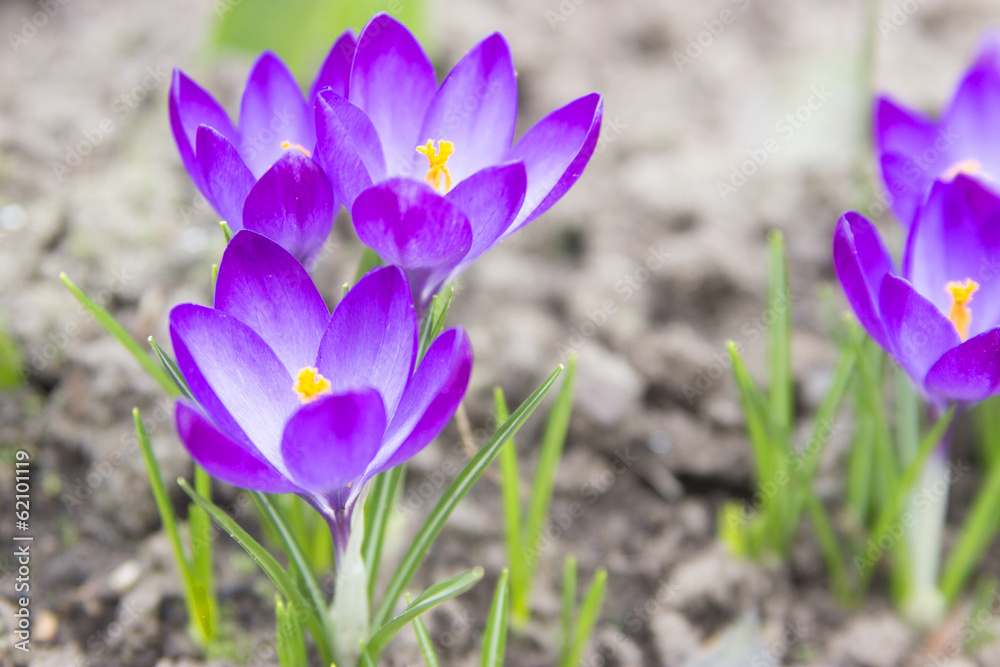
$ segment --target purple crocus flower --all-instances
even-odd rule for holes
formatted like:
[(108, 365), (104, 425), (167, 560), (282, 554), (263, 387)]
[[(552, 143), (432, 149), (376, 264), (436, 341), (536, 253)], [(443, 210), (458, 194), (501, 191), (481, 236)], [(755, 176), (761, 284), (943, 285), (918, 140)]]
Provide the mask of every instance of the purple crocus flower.
[(307, 266), (315, 259), (332, 226), (337, 205), (330, 182), (319, 165), (312, 159), (316, 142), (313, 107), (319, 88), (346, 93), (347, 79), (355, 48), (355, 37), (348, 30), (334, 43), (306, 99), (291, 72), (275, 54), (267, 51), (260, 56), (250, 72), (242, 99), (238, 129), (215, 99), (178, 69), (174, 70), (169, 99), (171, 125), (184, 166), (201, 192), (234, 231), (246, 228), (273, 238)]
[(841, 217), (834, 236), (834, 262), (837, 275), (854, 312), (871, 337), (901, 365), (925, 397), (939, 410), (952, 403), (973, 403), (1000, 392), (1000, 198), (974, 179), (960, 174), (950, 181), (936, 181), (912, 223), (903, 255), (901, 272), (897, 271), (874, 226), (859, 213), (849, 212)]
[(360, 33), (345, 93), (337, 89), (321, 90), (316, 106), (317, 156), (330, 178), (337, 198), (349, 208), (359, 237), (385, 260), (407, 269), (420, 310), (445, 281), (457, 275), (482, 253), (550, 208), (578, 179), (597, 145), (602, 115), (602, 97), (596, 94), (586, 95), (547, 115), (513, 145), (517, 108), (517, 81), (510, 50), (502, 35), (493, 34), (468, 51), (439, 86), (430, 60), (408, 28), (386, 14), (377, 14)]
[(472, 351), (465, 331), (453, 328), (440, 334), (417, 367), (417, 320), (405, 274), (396, 267), (376, 268), (347, 293), (332, 315), (302, 265), (276, 243), (246, 229), (236, 234), (225, 251), (217, 277), (214, 308), (191, 304), (178, 305), (170, 313), (170, 332), (178, 364), (197, 404), (185, 399), (178, 401), (175, 418), (180, 437), (194, 459), (214, 477), (239, 487), (270, 493), (298, 493), (329, 521), (339, 553), (345, 547), (352, 509), (367, 479), (408, 460), (440, 433), (462, 400), (472, 371)]
[(936, 179), (949, 180), (959, 173), (974, 175), (996, 187), (995, 179), (1000, 175), (1000, 126), (996, 122), (1000, 115), (1000, 33), (987, 35), (976, 58), (960, 82), (954, 95), (937, 121), (917, 111), (908, 109), (884, 97), (878, 98), (875, 107), (875, 147), (883, 180), (891, 198), (891, 206), (898, 220), (907, 227), (911, 224), (923, 199)]

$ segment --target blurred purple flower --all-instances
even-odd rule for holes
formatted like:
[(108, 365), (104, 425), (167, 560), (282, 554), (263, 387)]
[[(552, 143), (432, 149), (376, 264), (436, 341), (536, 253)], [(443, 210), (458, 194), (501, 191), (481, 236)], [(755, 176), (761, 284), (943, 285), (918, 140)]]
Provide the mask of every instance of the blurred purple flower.
[(347, 293), (332, 315), (303, 267), (279, 245), (256, 233), (241, 230), (229, 243), (220, 265), (215, 292), (215, 308), (183, 303), (170, 312), (170, 333), (177, 361), (197, 405), (184, 398), (177, 403), (176, 421), (180, 437), (194, 459), (214, 477), (239, 487), (270, 493), (296, 492), (313, 505), (329, 522), (339, 551), (345, 547), (353, 507), (368, 479), (409, 459), (436, 437), (453, 415), (467, 388), (472, 364), (472, 350), (464, 330), (450, 329), (438, 336), (417, 368), (417, 320), (405, 275), (396, 267), (374, 269)]
[(464, 56), (439, 87), (431, 61), (407, 28), (385, 13), (374, 16), (359, 36), (346, 91), (335, 89), (321, 90), (316, 106), (317, 157), (331, 180), (337, 199), (350, 209), (359, 238), (388, 262), (404, 267), (411, 281), (418, 307), (421, 311), (435, 292), (489, 248), (546, 211), (576, 182), (596, 148), (602, 116), (602, 97), (597, 94), (586, 95), (547, 115), (512, 146), (517, 112), (517, 81), (510, 50), (501, 34), (490, 35)]
[(972, 403), (1000, 392), (1000, 198), (976, 180), (961, 174), (950, 181), (936, 181), (912, 222), (903, 256), (901, 274), (897, 272), (874, 226), (857, 212), (844, 213), (835, 230), (833, 255), (836, 272), (850, 304), (865, 330), (904, 368), (923, 395), (940, 408), (951, 402)]
[(306, 99), (288, 68), (273, 52), (262, 53), (251, 70), (242, 98), (238, 129), (215, 99), (178, 69), (174, 70), (169, 99), (170, 122), (184, 166), (201, 192), (234, 231), (246, 228), (272, 238), (308, 266), (315, 259), (332, 226), (337, 207), (332, 188), (321, 167), (312, 159), (316, 142), (313, 107), (319, 88), (346, 93), (347, 79), (356, 44), (353, 34), (348, 30), (334, 43)]
[(949, 180), (959, 173), (974, 175), (996, 188), (995, 180), (1000, 174), (1000, 33), (993, 33), (986, 37), (975, 60), (962, 78), (953, 97), (937, 121), (919, 112), (898, 105), (886, 97), (878, 97), (875, 107), (875, 143), (877, 158), (885, 186), (889, 193), (892, 210), (903, 225), (909, 228), (933, 181), (940, 179)]

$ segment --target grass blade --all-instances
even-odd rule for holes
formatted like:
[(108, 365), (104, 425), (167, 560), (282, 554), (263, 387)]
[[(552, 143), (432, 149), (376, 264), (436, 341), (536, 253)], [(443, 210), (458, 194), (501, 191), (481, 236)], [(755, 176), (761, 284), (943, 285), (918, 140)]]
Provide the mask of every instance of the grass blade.
[(133, 408), (133, 419), (137, 437), (156, 505), (166, 534), (170, 543), (176, 565), (180, 573), (187, 609), (195, 636), (203, 646), (207, 645), (214, 637), (214, 627), (210, 611), (199, 604), (194, 576), (191, 565), (186, 556), (177, 528), (177, 520), (163, 481), (159, 467), (154, 455), (148, 435), (138, 409)]
[(564, 562), (562, 601), (560, 624), (560, 642), (561, 646), (559, 664), (564, 664), (568, 659), (575, 641), (575, 611), (578, 585), (577, 580), (577, 561), (573, 555), (566, 555)]
[(173, 382), (178, 392), (192, 400), (194, 400), (179, 368), (174, 360), (159, 345), (151, 335), (147, 339), (164, 369), (169, 375)]
[(498, 581), (485, 628), (481, 663), (482, 667), (502, 667), (506, 648), (509, 601), (508, 569), (504, 569)]
[(363, 547), (363, 558), (367, 569), (368, 581), (368, 600), (374, 600), (375, 587), (380, 564), (386, 529), (395, 503), (398, 489), (406, 467), (401, 465), (377, 475), (373, 481), (371, 490), (364, 506), (365, 518), (365, 541)]
[[(513, 621), (516, 627), (523, 627), (527, 622), (530, 614), (529, 603), (530, 584), (527, 580), (527, 568), (522, 547), (521, 503), (520, 496), (521, 483), (519, 474), (515, 439), (511, 438), (499, 453), (500, 482), (504, 516), (504, 531), (508, 557), (509, 579)], [(494, 391), (494, 409), (497, 422), (503, 424), (509, 417), (509, 412), (505, 397), (501, 388), (496, 387)]]
[(562, 371), (560, 365), (521, 405), (510, 418), (501, 425), (490, 439), (470, 460), (445, 492), (414, 539), (393, 576), (382, 599), (374, 618), (373, 625), (377, 627), (385, 623), (397, 601), (433, 542), (437, 537), (451, 513), (485, 471), (499, 451), (524, 423), (544, 397)]
[(568, 359), (564, 378), (546, 424), (529, 501), (522, 545), (526, 547), (527, 559), (524, 585), (530, 590), (538, 558), (537, 545), (547, 522), (548, 513), (554, 489), (555, 478), (567, 435), (573, 405), (576, 358), (575, 354), (571, 354)]
[(97, 323), (108, 333), (118, 341), (137, 360), (144, 370), (160, 384), (169, 395), (174, 396), (179, 394), (178, 390), (169, 374), (161, 368), (133, 337), (103, 308), (89, 297), (85, 292), (72, 282), (65, 273), (60, 273), (60, 279), (75, 298), (94, 318)]
[(600, 567), (595, 573), (594, 577), (583, 599), (575, 628), (572, 648), (562, 664), (562, 667), (578, 667), (582, 660), (586, 646), (589, 641), (598, 620), (604, 600), (607, 578), (607, 571)]
[(959, 536), (949, 555), (941, 580), (940, 590), (950, 606), (954, 603), (964, 588), (968, 578), (995, 537), (1000, 526), (1000, 465), (993, 465), (980, 489), (960, 531)]
[(281, 667), (307, 667), (307, 655), (301, 627), (295, 611), (290, 603), (286, 606), (280, 596), (276, 596), (275, 609), (277, 650)]
[[(793, 381), (791, 367), (791, 299), (787, 264), (783, 236), (780, 231), (775, 230), (768, 235), (769, 257), (769, 273), (767, 307), (773, 319), (769, 329), (768, 355), (769, 359), (769, 401), (772, 423), (783, 434), (790, 433), (793, 419)], [(775, 438), (775, 442), (783, 441), (785, 438)]]
[(415, 618), (432, 608), (467, 591), (483, 578), (484, 570), (480, 567), (475, 567), (435, 584), (407, 605), (403, 612), (380, 627), (366, 644), (368, 654), (376, 659), (388, 643), (398, 632)]
[[(419, 616), (413, 619), (413, 624), (416, 636), (426, 663), (426, 667), (440, 667), (440, 663), (435, 651), (432, 641), (426, 627)], [(411, 603), (408, 598), (407, 603)]]
[(333, 662), (330, 638), (326, 631), (325, 614), (323, 609), (318, 612), (307, 602), (289, 575), (272, 555), (220, 508), (197, 493), (182, 477), (178, 483), (187, 495), (210, 515), (216, 523), (236, 541), (261, 568), (291, 605), (306, 611), (306, 624), (314, 638), (323, 660), (327, 663)]

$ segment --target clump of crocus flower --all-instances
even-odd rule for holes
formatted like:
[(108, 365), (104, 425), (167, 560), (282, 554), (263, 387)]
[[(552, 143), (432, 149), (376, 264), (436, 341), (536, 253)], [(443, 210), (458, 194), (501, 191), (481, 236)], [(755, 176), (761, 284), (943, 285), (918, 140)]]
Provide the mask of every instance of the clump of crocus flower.
[(472, 350), (463, 330), (448, 329), (435, 340), (417, 368), (418, 324), (405, 274), (395, 267), (376, 268), (350, 290), (331, 315), (303, 266), (279, 245), (254, 232), (242, 230), (233, 237), (220, 263), (213, 308), (192, 304), (177, 305), (170, 314), (170, 332), (178, 364), (196, 404), (184, 398), (177, 403), (176, 420), (180, 437), (195, 460), (214, 477), (239, 487), (271, 493), (299, 493), (329, 522), (339, 554), (346, 546), (352, 510), (368, 478), (408, 460), (436, 437), (453, 415), (465, 392), (471, 372)]
[(991, 187), (997, 188), (996, 178), (1000, 173), (1000, 129), (996, 122), (1000, 115), (1000, 34), (991, 34), (985, 40), (976, 58), (961, 80), (950, 102), (937, 120), (897, 104), (887, 97), (878, 97), (875, 110), (875, 137), (876, 155), (884, 183), (890, 195), (892, 208), (900, 222), (907, 227), (912, 223), (933, 182), (940, 178), (948, 180), (960, 173), (976, 176)]

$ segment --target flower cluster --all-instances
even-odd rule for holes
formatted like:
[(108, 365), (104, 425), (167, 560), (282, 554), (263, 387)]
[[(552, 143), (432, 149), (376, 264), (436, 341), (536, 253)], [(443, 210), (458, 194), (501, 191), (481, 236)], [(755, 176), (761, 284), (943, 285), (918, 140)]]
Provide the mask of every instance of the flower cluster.
[(992, 175), (1000, 172), (1000, 36), (990, 36), (962, 80), (953, 99), (937, 122), (882, 98), (877, 101), (875, 117), (877, 158), (897, 216), (908, 232), (898, 271), (873, 224), (855, 211), (842, 215), (834, 236), (834, 266), (849, 301), (865, 330), (903, 367), (926, 398), (938, 406), (979, 401), (1000, 392), (1000, 283), (997, 262), (1000, 258), (1000, 201)]
[(253, 67), (242, 100), (238, 129), (210, 95), (179, 71), (175, 71), (170, 96), (170, 118), (182, 160), (195, 183), (233, 230), (248, 229), (270, 237), (308, 266), (328, 234), (340, 204), (350, 211), (359, 238), (388, 262), (407, 272), (418, 309), (422, 312), (435, 292), (491, 247), (547, 210), (576, 182), (597, 145), (602, 115), (602, 98), (594, 93), (553, 111), (513, 144), (517, 110), (517, 81), (509, 47), (501, 34), (488, 36), (461, 59), (439, 87), (431, 60), (407, 28), (385, 13), (374, 16), (356, 40), (349, 31), (336, 41), (305, 98), (289, 71), (274, 54), (264, 53)]
[[(179, 434), (193, 457), (214, 477), (241, 487), (272, 493), (297, 492), (327, 518), (339, 550), (344, 549), (352, 510), (368, 478), (408, 460), (439, 433), (462, 401), (471, 374), (472, 350), (466, 334), (458, 328), (441, 333), (420, 358), (418, 323), (436, 292), (491, 247), (547, 210), (575, 183), (595, 149), (602, 116), (602, 99), (593, 93), (552, 112), (514, 143), (517, 103), (516, 77), (508, 45), (499, 33), (486, 38), (463, 57), (439, 87), (429, 56), (404, 26), (386, 14), (378, 14), (356, 38), (349, 30), (335, 42), (306, 96), (279, 58), (267, 52), (253, 66), (243, 95), (238, 126), (206, 91), (177, 69), (170, 90), (170, 121), (184, 166), (201, 192), (235, 232), (219, 266), (213, 308), (184, 303), (169, 316), (172, 344), (191, 397), (178, 402), (176, 417)], [(388, 265), (371, 271), (352, 288), (331, 314), (307, 272), (329, 234), (340, 205), (349, 209), (358, 237)]]

